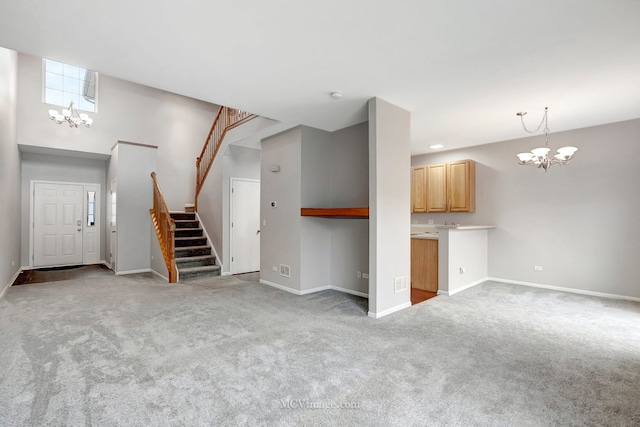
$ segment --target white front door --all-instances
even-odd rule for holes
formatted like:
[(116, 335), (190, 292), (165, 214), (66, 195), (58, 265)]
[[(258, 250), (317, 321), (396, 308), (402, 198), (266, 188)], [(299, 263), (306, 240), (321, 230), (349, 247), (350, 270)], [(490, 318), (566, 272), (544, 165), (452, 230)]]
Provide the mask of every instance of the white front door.
[(83, 260), (83, 215), (84, 189), (82, 185), (45, 183), (34, 183), (34, 202), (33, 263), (34, 267), (82, 264)]
[(231, 272), (235, 274), (259, 271), (260, 267), (260, 181), (237, 179), (231, 178)]

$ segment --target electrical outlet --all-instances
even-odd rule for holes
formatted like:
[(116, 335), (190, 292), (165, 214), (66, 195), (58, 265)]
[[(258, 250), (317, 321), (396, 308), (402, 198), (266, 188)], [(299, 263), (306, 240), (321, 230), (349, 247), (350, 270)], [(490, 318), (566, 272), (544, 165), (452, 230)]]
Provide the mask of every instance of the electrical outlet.
[(278, 271), (278, 268), (275, 266), (273, 266), (272, 269), (275, 273), (276, 272)]
[(363, 278), (362, 277), (362, 273), (361, 271), (357, 271), (356, 276), (359, 279)]
[(537, 271), (543, 271), (543, 267), (541, 266), (534, 266), (534, 270)]
[(15, 260), (11, 260), (13, 261), (11, 263), (12, 267), (15, 266)]
[(434, 220), (433, 219), (429, 219), (428, 221), (428, 225), (432, 225), (434, 224)]
[(362, 273), (362, 278), (364, 279), (368, 279), (369, 277), (368, 273)]

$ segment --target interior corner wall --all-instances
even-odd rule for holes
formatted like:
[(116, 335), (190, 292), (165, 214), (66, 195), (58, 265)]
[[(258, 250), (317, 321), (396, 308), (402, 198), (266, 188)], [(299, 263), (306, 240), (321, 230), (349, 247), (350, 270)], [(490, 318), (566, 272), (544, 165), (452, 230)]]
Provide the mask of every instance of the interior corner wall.
[[(369, 165), (368, 122), (359, 124), (335, 131), (332, 135), (332, 144), (331, 157), (329, 161), (331, 181), (331, 207), (369, 207)], [(368, 280), (357, 276), (357, 272), (369, 273), (369, 221), (365, 219), (352, 219), (331, 219), (331, 224), (330, 275), (331, 286), (363, 295), (368, 294)]]
[[(550, 134), (551, 149), (567, 145), (579, 147), (576, 155), (570, 164), (562, 167), (554, 166), (547, 172), (517, 164), (516, 153), (525, 152), (543, 143), (542, 135), (432, 154), (412, 157), (412, 166), (464, 159), (476, 160), (476, 213), (412, 214), (412, 220), (424, 224), (431, 218), (437, 224), (446, 221), (467, 224), (495, 224), (497, 228), (489, 231), (489, 276), (500, 279), (638, 298), (640, 293), (635, 267), (640, 257), (640, 222), (636, 219), (640, 208), (637, 185), (640, 181), (640, 169), (637, 164), (640, 154), (640, 119)], [(543, 271), (535, 271), (533, 266), (541, 266)]]
[[(301, 196), (299, 208), (332, 207), (331, 190), (331, 154), (333, 146), (332, 133), (304, 126), (301, 129)], [(331, 235), (332, 219), (309, 217), (300, 217), (301, 228), (300, 233), (301, 291), (308, 292), (316, 289), (330, 287), (331, 255)]]
[(83, 128), (74, 129), (62, 124), (56, 125), (48, 118), (48, 108), (61, 108), (43, 103), (42, 94), (42, 58), (18, 53), (17, 143), (21, 145), (94, 153), (109, 155), (114, 144), (118, 141), (128, 141), (158, 146), (156, 172), (168, 206), (170, 210), (184, 210), (185, 203), (193, 203), (195, 191), (195, 160), (199, 155), (219, 107), (216, 105), (100, 74), (98, 82), (98, 112), (89, 114), (94, 120), (91, 129)]
[[(262, 140), (261, 184), (261, 200), (260, 205), (262, 222), (261, 231), (261, 244), (260, 253), (261, 279), (270, 283), (290, 290), (296, 293), (300, 292), (300, 237), (301, 175), (301, 128), (297, 127)], [(277, 271), (273, 271), (273, 266), (277, 270), (280, 264), (289, 265), (291, 277), (284, 277)], [(271, 172), (270, 167), (273, 163), (280, 166), (280, 172)], [(272, 207), (270, 202), (276, 202), (276, 206)]]
[(30, 224), (31, 180), (58, 182), (68, 182), (100, 185), (100, 209), (101, 213), (100, 230), (100, 260), (105, 260), (105, 248), (104, 244), (107, 225), (107, 219), (104, 214), (107, 200), (106, 181), (107, 165), (105, 160), (89, 159), (34, 153), (22, 152), (21, 179), (21, 213), (22, 219), (21, 228), (21, 261), (23, 266), (30, 266), (29, 251)]
[(12, 280), (20, 270), (20, 254), (21, 250), (20, 227), (21, 222), (20, 201), (20, 179), (21, 169), (20, 154), (17, 144), (17, 100), (18, 56), (16, 52), (0, 47), (0, 184), (0, 198), (1, 202), (0, 207), (0, 234), (2, 238), (0, 242), (0, 297), (11, 284)]
[(410, 203), (410, 112), (377, 98), (369, 100), (369, 204), (370, 208), (369, 229), (369, 316), (380, 317), (410, 305), (410, 285), (405, 291), (394, 293), (395, 278), (404, 278), (410, 283)]

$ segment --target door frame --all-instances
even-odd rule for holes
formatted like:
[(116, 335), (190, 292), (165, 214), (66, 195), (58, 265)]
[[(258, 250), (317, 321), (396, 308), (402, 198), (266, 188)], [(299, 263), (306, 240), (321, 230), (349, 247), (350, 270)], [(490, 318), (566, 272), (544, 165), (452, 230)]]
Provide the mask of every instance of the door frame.
[[(104, 262), (100, 260), (101, 244), (102, 222), (101, 183), (85, 183), (42, 180), (30, 180), (29, 221), (29, 240), (28, 269), (34, 269), (34, 233), (35, 187), (36, 183), (43, 184), (68, 185), (77, 185), (83, 187), (83, 194), (86, 195), (87, 191), (96, 191), (96, 203), (97, 207), (94, 209), (95, 215), (95, 226), (98, 231), (96, 235), (97, 236), (95, 244), (98, 254), (96, 260), (88, 260), (86, 249), (87, 233), (86, 231), (87, 227), (83, 225), (82, 240), (83, 247), (82, 251), (83, 265), (90, 264), (98, 264)], [(83, 206), (82, 215), (84, 224), (87, 216), (87, 199), (83, 196)]]
[[(239, 181), (251, 182), (260, 184), (262, 180), (258, 179), (235, 177), (230, 177), (229, 182), (229, 248), (229, 271), (231, 275), (235, 274), (233, 268), (233, 223), (233, 186), (234, 182)], [(258, 200), (258, 206), (260, 206), (260, 200)], [(258, 225), (260, 228), (260, 221)], [(258, 269), (259, 272), (259, 266)]]

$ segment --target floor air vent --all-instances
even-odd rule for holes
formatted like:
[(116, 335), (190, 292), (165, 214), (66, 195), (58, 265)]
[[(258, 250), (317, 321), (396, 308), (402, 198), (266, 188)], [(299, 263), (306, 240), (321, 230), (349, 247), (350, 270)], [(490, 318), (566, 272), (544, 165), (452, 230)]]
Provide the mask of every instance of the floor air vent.
[(280, 264), (279, 269), (279, 271), (280, 275), (286, 277), (290, 277), (290, 266), (288, 265)]

